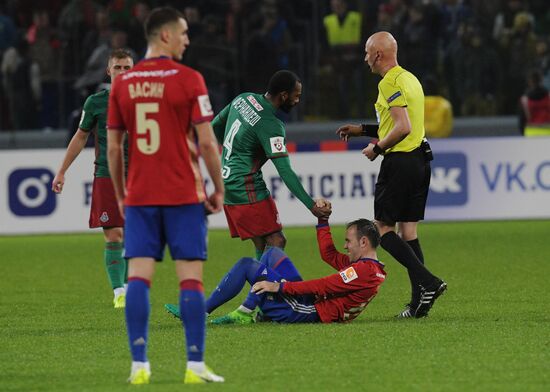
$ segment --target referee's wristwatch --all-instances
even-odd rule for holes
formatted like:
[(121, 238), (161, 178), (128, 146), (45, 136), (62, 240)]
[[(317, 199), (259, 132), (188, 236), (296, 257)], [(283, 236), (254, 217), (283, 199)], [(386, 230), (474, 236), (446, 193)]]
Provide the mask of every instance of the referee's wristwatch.
[(383, 155), (385, 150), (384, 150), (376, 143), (375, 143), (373, 148), (373, 152), (377, 154), (378, 155)]

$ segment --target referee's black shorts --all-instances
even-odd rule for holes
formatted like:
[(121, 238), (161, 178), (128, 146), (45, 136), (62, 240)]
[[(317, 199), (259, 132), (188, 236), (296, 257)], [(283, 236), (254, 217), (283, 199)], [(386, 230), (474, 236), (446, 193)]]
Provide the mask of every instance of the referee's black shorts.
[(382, 162), (375, 189), (375, 200), (374, 207), (375, 219), (384, 223), (407, 222), (416, 222), (424, 219), (424, 214), (431, 176), (431, 167), (421, 147), (408, 153), (400, 152), (390, 153), (385, 156)]

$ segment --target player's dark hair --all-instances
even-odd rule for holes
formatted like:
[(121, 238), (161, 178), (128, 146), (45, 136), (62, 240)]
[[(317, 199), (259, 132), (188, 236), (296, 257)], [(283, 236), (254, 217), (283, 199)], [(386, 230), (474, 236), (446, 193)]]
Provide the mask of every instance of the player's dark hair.
[(184, 15), (177, 10), (171, 7), (159, 7), (154, 9), (153, 9), (147, 18), (144, 24), (145, 35), (148, 40), (152, 38), (164, 25), (171, 23), (176, 23), (180, 18), (184, 19)]
[(274, 96), (282, 92), (288, 92), (289, 94), (293, 91), (295, 87), (297, 82), (302, 83), (298, 76), (294, 73), (290, 71), (286, 70), (280, 70), (275, 73), (271, 78), (269, 82), (267, 91), (269, 94)]
[(132, 55), (128, 49), (120, 48), (119, 49), (115, 49), (110, 52), (109, 56), (109, 60), (113, 59), (114, 58), (118, 59), (131, 58), (133, 59)]
[(370, 243), (373, 248), (377, 248), (380, 243), (380, 235), (375, 223), (367, 219), (361, 218), (348, 223), (346, 227), (348, 229), (352, 227), (356, 227), (357, 235), (357, 240), (366, 235)]

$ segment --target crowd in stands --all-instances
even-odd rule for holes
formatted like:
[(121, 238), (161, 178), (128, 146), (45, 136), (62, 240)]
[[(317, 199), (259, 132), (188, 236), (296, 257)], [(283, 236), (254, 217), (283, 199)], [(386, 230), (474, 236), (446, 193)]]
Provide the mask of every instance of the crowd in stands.
[(189, 24), (191, 43), (183, 62), (201, 71), (205, 77), (215, 110), (220, 110), (236, 93), (246, 90), (262, 92), (270, 75), (278, 69), (289, 68), (298, 73), (304, 81), (304, 104), (296, 115), (303, 119), (329, 119), (372, 116), (377, 80), (363, 63), (365, 39), (377, 30), (389, 30), (399, 42), (399, 63), (423, 81), (436, 86), (438, 95), (450, 101), (455, 115), (496, 115), (517, 114), (521, 107), (520, 98), (527, 90), (527, 76), (535, 70), (541, 73), (541, 86), (550, 87), (550, 3), (546, 0), (189, 0), (5, 0), (0, 5), (0, 129), (53, 129), (65, 126), (77, 117), (85, 96), (104, 87), (107, 57), (111, 49), (128, 47), (138, 61), (144, 54), (146, 44), (142, 29), (143, 21), (154, 6), (170, 5), (184, 12)]

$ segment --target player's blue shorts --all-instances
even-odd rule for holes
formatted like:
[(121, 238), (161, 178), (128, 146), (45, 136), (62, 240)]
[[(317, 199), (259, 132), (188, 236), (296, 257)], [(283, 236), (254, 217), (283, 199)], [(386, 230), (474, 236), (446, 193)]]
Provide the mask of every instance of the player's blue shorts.
[(144, 257), (150, 257), (162, 262), (166, 243), (168, 245), (172, 259), (177, 260), (207, 260), (207, 226), (203, 203), (174, 206), (126, 206), (125, 211), (125, 225), (124, 229), (125, 243), (125, 258)]
[[(260, 319), (266, 321), (272, 321), (288, 323), (298, 323), (319, 322), (320, 320), (316, 309), (314, 305), (315, 299), (314, 295), (292, 296), (274, 293), (266, 293), (261, 295), (259, 306), (261, 311)], [(284, 252), (278, 248), (269, 248), (262, 257), (260, 262), (267, 266), (264, 268), (260, 268), (259, 275), (265, 275), (265, 279), (269, 281), (280, 282), (283, 280), (290, 281), (301, 281), (302, 279), (292, 262)]]

